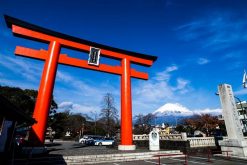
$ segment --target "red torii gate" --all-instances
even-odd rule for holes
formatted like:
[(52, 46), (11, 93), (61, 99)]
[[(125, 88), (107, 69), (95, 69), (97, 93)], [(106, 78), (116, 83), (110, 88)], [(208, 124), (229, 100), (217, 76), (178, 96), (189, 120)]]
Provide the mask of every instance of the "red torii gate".
[[(119, 150), (131, 150), (135, 149), (132, 138), (132, 109), (131, 86), (131, 77), (147, 80), (149, 74), (131, 69), (131, 63), (133, 63), (144, 66), (151, 66), (157, 58), (156, 56), (145, 55), (107, 46), (81, 39), (46, 29), (23, 21), (6, 15), (4, 15), (8, 28), (12, 28), (12, 32), (16, 35), (25, 38), (49, 44), (48, 50), (42, 50), (44, 49), (37, 50), (20, 46), (17, 46), (15, 50), (15, 54), (21, 56), (42, 60), (46, 61), (45, 62), (34, 112), (33, 117), (37, 122), (32, 128), (29, 140), (36, 146), (41, 146), (44, 144), (48, 115), (49, 115), (50, 103), (53, 91), (57, 68), (57, 64), (62, 64), (77, 67), (120, 75), (121, 77), (121, 145), (119, 145)], [(89, 52), (91, 47), (99, 48), (101, 56), (104, 56), (113, 59), (121, 60), (121, 66), (114, 66), (103, 64), (97, 66), (89, 65), (87, 60), (76, 59), (65, 54), (60, 54), (61, 47), (65, 47), (83, 52)]]

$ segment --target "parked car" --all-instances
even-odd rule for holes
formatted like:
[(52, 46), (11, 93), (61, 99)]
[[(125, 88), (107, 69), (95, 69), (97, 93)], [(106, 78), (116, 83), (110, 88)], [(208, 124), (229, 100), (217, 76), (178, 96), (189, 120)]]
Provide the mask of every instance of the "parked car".
[(79, 139), (79, 143), (85, 144), (88, 145), (94, 145), (94, 140), (96, 139), (100, 139), (104, 137), (97, 135), (84, 135), (83, 137)]
[(79, 139), (79, 143), (85, 144), (86, 140), (90, 137), (84, 135), (83, 137)]
[(95, 139), (91, 138), (90, 138), (86, 140), (85, 143), (87, 145), (91, 146), (95, 144)]
[(94, 145), (99, 145), (97, 146), (106, 145), (113, 145), (115, 141), (113, 139), (109, 138), (104, 138), (102, 139), (98, 139), (94, 140)]

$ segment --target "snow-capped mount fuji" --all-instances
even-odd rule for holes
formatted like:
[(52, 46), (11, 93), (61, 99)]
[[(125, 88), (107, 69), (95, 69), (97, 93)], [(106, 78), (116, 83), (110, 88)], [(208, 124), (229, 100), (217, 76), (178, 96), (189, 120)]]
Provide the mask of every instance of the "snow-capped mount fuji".
[(167, 123), (171, 125), (175, 125), (179, 124), (182, 120), (184, 118), (192, 116), (194, 113), (192, 111), (178, 103), (167, 103), (156, 110), (152, 113), (156, 116), (156, 120), (155, 122), (156, 124)]
[(192, 116), (193, 114), (193, 112), (187, 108), (178, 103), (168, 103), (164, 105), (159, 108), (152, 113), (156, 115), (157, 116)]
[(219, 109), (212, 109), (208, 108), (204, 109), (190, 110), (182, 105), (178, 103), (166, 103), (166, 104), (162, 106), (156, 110), (151, 114), (154, 114), (156, 117), (155, 122), (156, 124), (167, 123), (174, 125), (177, 124), (185, 118), (188, 118), (196, 114), (210, 114), (216, 116), (220, 114), (221, 114), (222, 110), (218, 108)]

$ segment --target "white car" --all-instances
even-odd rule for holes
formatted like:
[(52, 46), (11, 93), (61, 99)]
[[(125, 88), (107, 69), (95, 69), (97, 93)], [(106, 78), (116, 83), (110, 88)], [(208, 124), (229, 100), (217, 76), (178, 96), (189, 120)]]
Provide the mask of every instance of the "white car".
[(85, 141), (88, 139), (86, 138), (80, 138), (79, 141), (79, 143), (85, 144)]
[(99, 145), (97, 146), (106, 145), (113, 145), (114, 144), (114, 140), (113, 139), (109, 139), (105, 138), (107, 139), (95, 139), (94, 141), (94, 145)]
[(91, 136), (89, 135), (84, 135), (83, 137), (79, 139), (79, 143), (85, 144), (85, 142), (89, 139), (90, 139)]
[(79, 139), (79, 143), (86, 144), (87, 141), (94, 139), (98, 139), (102, 138), (102, 136), (96, 135), (84, 135), (83, 137)]

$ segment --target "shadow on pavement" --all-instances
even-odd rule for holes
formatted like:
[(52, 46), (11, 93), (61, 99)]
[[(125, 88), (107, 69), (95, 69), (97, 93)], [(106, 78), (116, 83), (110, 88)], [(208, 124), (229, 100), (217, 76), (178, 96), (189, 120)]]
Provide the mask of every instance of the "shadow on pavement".
[(24, 165), (28, 164), (37, 165), (42, 164), (51, 165), (55, 164), (66, 165), (66, 163), (63, 157), (63, 155), (59, 154), (49, 154), (49, 150), (48, 152), (41, 154), (30, 154), (16, 153), (11, 157), (9, 158), (6, 164), (11, 165)]
[(47, 147), (58, 146), (60, 146), (63, 144), (59, 143), (49, 143), (44, 145)]
[(63, 149), (51, 148), (52, 149), (48, 149), (47, 152), (48, 153), (55, 151), (65, 150)]

